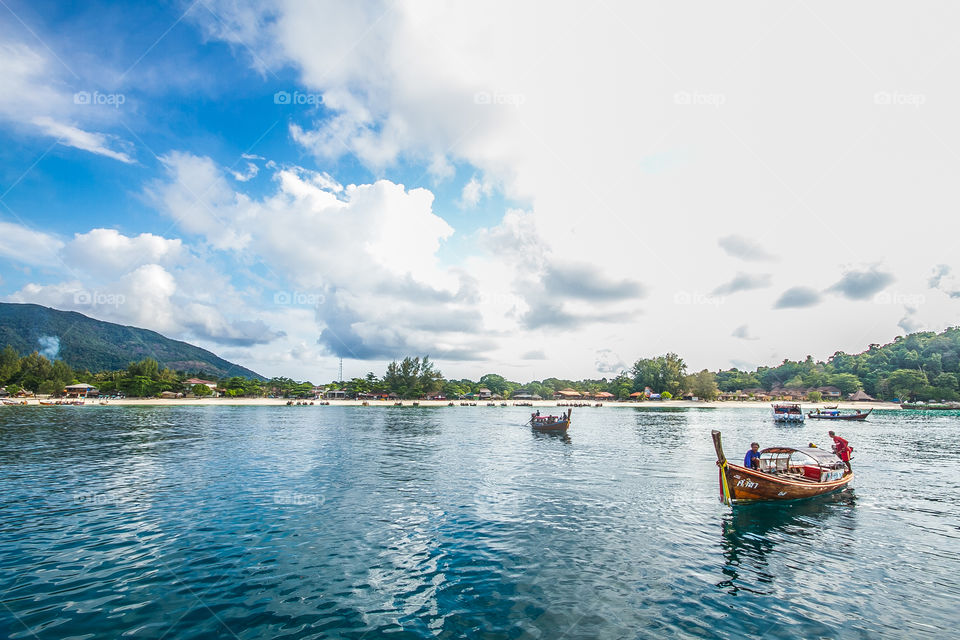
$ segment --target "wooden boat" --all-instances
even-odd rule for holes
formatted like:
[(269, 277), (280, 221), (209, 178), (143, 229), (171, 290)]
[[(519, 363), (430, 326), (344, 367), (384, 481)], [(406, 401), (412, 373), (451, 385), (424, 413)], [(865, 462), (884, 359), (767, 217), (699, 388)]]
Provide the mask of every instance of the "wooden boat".
[(814, 419), (852, 421), (864, 421), (873, 409), (871, 408), (864, 413), (857, 409), (855, 413), (843, 413), (835, 409), (830, 409), (823, 411), (820, 410), (808, 412), (807, 417)]
[(41, 406), (56, 406), (61, 404), (60, 402), (52, 401), (44, 401), (42, 400), (37, 403)]
[(800, 405), (795, 403), (776, 403), (772, 405), (773, 411), (773, 418), (775, 422), (790, 423), (800, 423), (804, 421), (804, 415)]
[(727, 504), (757, 501), (794, 500), (823, 495), (842, 489), (852, 480), (854, 475), (839, 457), (831, 452), (817, 448), (806, 448), (772, 447), (760, 451), (760, 469), (751, 469), (728, 462), (723, 452), (720, 432), (713, 429), (712, 434), (719, 470), (721, 500)]
[(534, 430), (541, 431), (565, 431), (569, 428), (571, 420), (572, 409), (568, 409), (566, 413), (559, 416), (541, 416), (536, 413), (532, 414), (529, 423)]

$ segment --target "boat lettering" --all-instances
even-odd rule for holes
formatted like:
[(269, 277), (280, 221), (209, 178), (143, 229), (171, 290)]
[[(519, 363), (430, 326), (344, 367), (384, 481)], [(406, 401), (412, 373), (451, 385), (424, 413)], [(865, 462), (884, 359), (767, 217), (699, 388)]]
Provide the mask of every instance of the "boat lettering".
[(778, 496), (783, 496), (787, 494), (788, 493), (784, 491), (780, 491), (778, 494)]
[(740, 479), (735, 486), (740, 487), (745, 487), (750, 489), (757, 488), (759, 484), (748, 479)]

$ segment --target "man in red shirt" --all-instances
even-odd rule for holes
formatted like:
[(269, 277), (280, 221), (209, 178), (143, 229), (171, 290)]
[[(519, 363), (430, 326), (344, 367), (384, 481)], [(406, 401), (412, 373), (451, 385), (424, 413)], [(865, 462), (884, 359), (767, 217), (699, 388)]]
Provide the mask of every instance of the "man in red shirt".
[(849, 446), (849, 442), (845, 439), (837, 435), (832, 430), (827, 433), (833, 439), (834, 443), (833, 450), (847, 466), (848, 471), (852, 471), (850, 463), (850, 455), (852, 451), (852, 447)]

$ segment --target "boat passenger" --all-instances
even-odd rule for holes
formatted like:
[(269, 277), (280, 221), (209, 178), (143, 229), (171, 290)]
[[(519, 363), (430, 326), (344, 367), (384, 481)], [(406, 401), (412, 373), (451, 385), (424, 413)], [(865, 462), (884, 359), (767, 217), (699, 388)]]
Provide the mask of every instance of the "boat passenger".
[(833, 451), (844, 463), (849, 471), (853, 471), (850, 464), (850, 455), (852, 451), (852, 448), (847, 440), (835, 434), (832, 430), (827, 433), (834, 441)]
[(744, 466), (753, 469), (759, 469), (760, 464), (759, 443), (753, 442), (751, 445), (751, 449), (746, 453), (744, 461)]
[(808, 448), (818, 448), (816, 444), (812, 442), (811, 441), (808, 445)]

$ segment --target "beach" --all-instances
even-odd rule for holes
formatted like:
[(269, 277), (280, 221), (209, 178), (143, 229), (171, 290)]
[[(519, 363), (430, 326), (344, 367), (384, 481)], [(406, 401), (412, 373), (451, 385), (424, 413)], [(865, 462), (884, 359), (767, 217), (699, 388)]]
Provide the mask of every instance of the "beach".
[[(484, 401), (470, 401), (463, 408), (488, 407), (491, 402), (497, 408), (504, 402), (506, 407), (525, 406), (533, 410), (545, 408), (582, 408), (586, 409), (609, 408), (669, 409), (674, 408), (747, 409), (770, 408), (772, 402), (750, 401), (701, 401), (679, 400), (635, 402), (587, 402), (579, 407), (552, 400), (532, 401), (526, 405), (520, 405), (510, 400)], [(84, 406), (287, 406), (290, 399), (268, 398), (244, 398), (208, 397), (204, 398), (129, 398), (104, 400), (87, 399)], [(327, 406), (362, 406), (365, 401), (370, 408), (381, 407), (395, 408), (397, 402), (401, 402), (404, 407), (433, 407), (448, 407), (451, 401), (454, 407), (461, 407), (461, 400), (372, 400), (368, 401), (354, 400), (301, 400), (301, 405), (320, 407)], [(855, 410), (880, 409), (900, 409), (899, 404), (888, 402), (807, 402), (799, 402), (805, 411), (837, 406), (841, 409)], [(38, 406), (41, 399), (46, 402), (46, 398), (37, 399), (29, 398), (26, 406)]]

